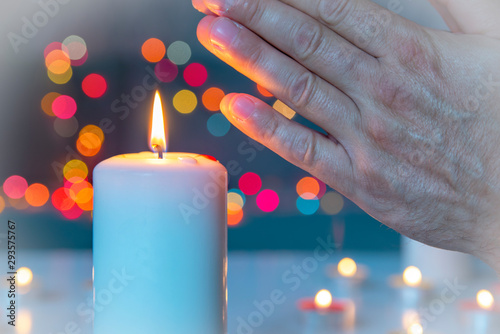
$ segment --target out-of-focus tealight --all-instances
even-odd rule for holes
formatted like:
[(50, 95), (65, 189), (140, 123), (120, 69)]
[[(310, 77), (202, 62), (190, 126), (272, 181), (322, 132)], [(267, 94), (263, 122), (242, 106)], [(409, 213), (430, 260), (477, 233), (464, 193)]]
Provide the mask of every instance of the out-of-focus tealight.
[(56, 98), (55, 98), (52, 104), (52, 110), (54, 114), (58, 117), (62, 119), (68, 119), (74, 116), (75, 112), (76, 114), (77, 106), (76, 101), (71, 97), (67, 95), (62, 95)]
[(206, 82), (208, 75), (208, 73), (206, 69), (202, 64), (196, 63), (192, 63), (186, 67), (184, 71), (183, 76), (187, 84), (193, 87), (197, 87), (201, 86)]
[(19, 286), (24, 286), (28, 285), (32, 282), (33, 278), (33, 275), (32, 270), (26, 267), (22, 267), (17, 270), (17, 282)]
[(315, 178), (311, 177), (304, 177), (297, 183), (296, 190), (298, 195), (303, 198), (307, 200), (308, 199), (312, 199), (317, 198), (318, 194), (320, 190), (320, 186), (318, 182)]
[(262, 181), (259, 175), (255, 173), (251, 172), (247, 172), (240, 177), (238, 184), (241, 191), (246, 195), (254, 195), (259, 192), (262, 186)]
[(50, 80), (56, 84), (62, 85), (67, 83), (72, 78), (73, 72), (71, 67), (69, 67), (67, 71), (63, 73), (59, 74), (56, 74), (48, 70), (48, 73), (47, 73)]
[(343, 258), (338, 264), (337, 268), (340, 275), (346, 277), (353, 277), (357, 272), (357, 265), (355, 261), (353, 259), (349, 258)]
[(107, 83), (103, 76), (95, 73), (91, 73), (84, 78), (82, 82), (82, 89), (84, 93), (88, 96), (92, 98), (98, 98), (104, 95), (107, 89)]
[(77, 159), (72, 159), (74, 160), (71, 160), (64, 166), (63, 171), (64, 178), (72, 183), (82, 182), (83, 181), (87, 178), (88, 174), (88, 168), (86, 164), (82, 161)]
[(494, 298), (491, 292), (487, 290), (481, 290), (477, 293), (476, 298), (477, 303), (482, 309), (489, 310), (494, 306)]
[(328, 308), (332, 305), (333, 298), (331, 294), (328, 290), (324, 289), (319, 291), (316, 295), (314, 301), (317, 308), (324, 309)]
[(75, 35), (71, 35), (64, 39), (65, 40), (61, 43), (66, 49), (70, 60), (72, 61), (76, 61), (80, 60), (86, 56), (87, 52), (87, 46), (83, 38), (80, 37)]
[(423, 328), (421, 324), (417, 323), (414, 324), (412, 324), (409, 328), (408, 326), (407, 333), (410, 334), (423, 334)]
[(315, 196), (311, 198), (307, 199), (304, 198), (300, 196), (297, 199), (296, 204), (297, 208), (302, 214), (307, 215), (311, 215), (315, 213), (316, 213), (320, 206), (320, 202)]
[(421, 285), (422, 281), (422, 274), (420, 270), (417, 267), (413, 266), (409, 266), (404, 270), (403, 275), (403, 280), (406, 285), (412, 287), (417, 287)]
[(155, 65), (154, 72), (157, 78), (162, 82), (168, 83), (174, 81), (176, 78), (178, 74), (178, 67), (174, 63), (167, 59), (162, 59)]
[(55, 115), (52, 110), (52, 104), (55, 99), (60, 96), (62, 95), (56, 92), (49, 92), (42, 98), (41, 103), (41, 107), (45, 114), (46, 114), (50, 116), (55, 116)]
[(143, 43), (141, 51), (144, 58), (148, 61), (154, 63), (159, 62), (165, 56), (166, 50), (164, 43), (160, 40), (156, 38), (150, 38)]
[(211, 87), (204, 92), (202, 96), (202, 102), (204, 106), (207, 110), (215, 112), (216, 111), (220, 110), (220, 104), (225, 95), (224, 91), (222, 89), (215, 87)]

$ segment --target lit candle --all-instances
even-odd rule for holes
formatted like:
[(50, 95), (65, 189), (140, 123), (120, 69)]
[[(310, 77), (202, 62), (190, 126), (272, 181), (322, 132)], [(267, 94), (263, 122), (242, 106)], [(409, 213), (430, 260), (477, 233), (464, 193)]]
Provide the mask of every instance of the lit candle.
[(336, 296), (346, 298), (357, 299), (356, 288), (358, 286), (364, 282), (367, 276), (367, 269), (365, 266), (359, 265), (351, 258), (346, 257), (340, 260), (337, 266), (331, 265), (327, 268), (327, 274), (332, 280), (333, 291), (336, 291)]
[(227, 258), (227, 235), (226, 222), (227, 172), (221, 164), (209, 156), (187, 153), (165, 153), (167, 144), (160, 95), (156, 93), (153, 110), (153, 117), (150, 146), (154, 152), (146, 152), (116, 156), (102, 162), (94, 169), (94, 221), (93, 225), (94, 271), (94, 334), (124, 333), (226, 334), (227, 293), (226, 288)]
[(328, 290), (323, 289), (318, 292), (314, 298), (304, 298), (298, 301), (298, 307), (300, 311), (305, 312), (308, 316), (306, 322), (306, 332), (316, 333), (319, 331), (335, 328), (340, 328), (344, 330), (349, 330), (353, 328), (355, 324), (355, 311), (356, 309), (353, 301), (346, 299), (334, 299)]
[(467, 322), (468, 329), (467, 333), (474, 334), (490, 334), (497, 333), (500, 323), (500, 309), (496, 307), (494, 298), (490, 291), (486, 290), (480, 290), (476, 296), (476, 300), (466, 301), (462, 303), (462, 308), (466, 313)]
[(401, 276), (392, 277), (391, 285), (401, 290), (401, 300), (403, 309), (417, 309), (426, 298), (431, 288), (430, 282), (424, 281), (421, 271), (416, 266), (410, 266), (406, 268)]

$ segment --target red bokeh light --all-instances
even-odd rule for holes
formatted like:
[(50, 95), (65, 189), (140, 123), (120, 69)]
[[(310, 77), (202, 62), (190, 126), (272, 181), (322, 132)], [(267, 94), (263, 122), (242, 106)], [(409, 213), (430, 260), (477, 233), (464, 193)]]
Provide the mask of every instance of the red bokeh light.
[(271, 212), (275, 210), (278, 206), (279, 204), (279, 198), (278, 194), (274, 191), (269, 189), (265, 189), (258, 194), (256, 200), (257, 205), (262, 211), (267, 212)]
[(74, 116), (75, 112), (76, 114), (77, 106), (75, 100), (71, 97), (66, 95), (62, 95), (54, 99), (54, 100), (52, 104), (52, 110), (54, 114), (58, 117), (62, 119), (68, 119)]
[(107, 84), (105, 79), (101, 75), (93, 73), (88, 75), (82, 82), (82, 89), (86, 95), (92, 98), (98, 98), (102, 96), (106, 92), (107, 88)]
[(239, 187), (242, 192), (246, 195), (253, 195), (257, 193), (261, 188), (262, 187), (262, 183), (261, 179), (257, 174), (250, 172), (248, 172), (241, 176), (239, 180)]
[(155, 69), (154, 70), (155, 74), (159, 81), (166, 82), (166, 83), (171, 82), (177, 77), (178, 73), (178, 67), (168, 59), (162, 59), (155, 65)]
[(185, 80), (187, 84), (193, 87), (198, 87), (204, 84), (206, 81), (208, 77), (208, 73), (206, 69), (202, 64), (197, 63), (193, 63), (189, 65), (188, 65), (184, 71), (183, 75)]
[(26, 180), (22, 177), (17, 175), (14, 175), (6, 179), (3, 185), (3, 190), (7, 196), (13, 199), (19, 199), (23, 197), (28, 187), (28, 184)]

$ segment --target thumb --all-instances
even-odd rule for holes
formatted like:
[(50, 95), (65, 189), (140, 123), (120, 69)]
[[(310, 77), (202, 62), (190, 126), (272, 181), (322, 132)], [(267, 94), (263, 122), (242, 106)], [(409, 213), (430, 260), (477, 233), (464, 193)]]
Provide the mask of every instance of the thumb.
[(476, 34), (485, 35), (496, 38), (500, 38), (500, 21), (498, 18), (500, 15), (500, 1), (496, 0), (478, 0), (474, 1), (468, 0), (429, 0), (438, 11), (453, 32), (458, 32), (470, 34)]

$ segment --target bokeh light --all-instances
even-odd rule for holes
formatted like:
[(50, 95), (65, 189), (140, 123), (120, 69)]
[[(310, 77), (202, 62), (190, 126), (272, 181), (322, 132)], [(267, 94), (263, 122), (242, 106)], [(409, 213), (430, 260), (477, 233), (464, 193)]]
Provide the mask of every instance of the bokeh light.
[(207, 128), (210, 133), (214, 136), (217, 137), (221, 137), (227, 134), (231, 128), (231, 124), (223, 114), (219, 113), (211, 115), (207, 121)]
[(82, 65), (87, 61), (88, 57), (88, 50), (81, 59), (75, 60), (71, 60), (71, 65), (74, 66), (80, 66)]
[(403, 275), (403, 280), (405, 284), (411, 287), (416, 287), (420, 285), (422, 281), (422, 274), (420, 270), (417, 267), (413, 266), (409, 266), (404, 270)]
[(257, 84), (257, 89), (260, 94), (265, 97), (273, 97), (273, 94), (268, 91), (268, 90), (261, 86), (262, 85)]
[(82, 89), (84, 93), (88, 96), (92, 98), (98, 98), (104, 95), (107, 89), (107, 85), (106, 81), (103, 76), (93, 73), (86, 76), (82, 82)]
[(192, 112), (196, 107), (198, 102), (196, 96), (192, 91), (188, 90), (181, 90), (174, 96), (173, 101), (174, 108), (179, 112), (183, 114), (188, 114)]
[(63, 169), (63, 174), (65, 179), (72, 183), (77, 183), (86, 180), (88, 173), (88, 168), (86, 164), (82, 161), (77, 159), (75, 159), (66, 163)]
[(171, 82), (176, 79), (176, 78), (178, 74), (178, 68), (174, 63), (167, 59), (161, 59), (155, 66), (154, 70), (155, 74), (158, 79), (159, 80), (166, 83)]
[(86, 203), (90, 201), (88, 200), (91, 200), (93, 196), (93, 188), (91, 184), (87, 181), (84, 181), (76, 183), (70, 185), (69, 191), (69, 194), (72, 200), (73, 200), (77, 203)]
[(79, 136), (76, 143), (76, 147), (78, 151), (83, 155), (87, 157), (95, 156), (100, 150), (102, 146), (102, 142), (99, 137), (95, 134), (91, 132), (87, 132)]
[(28, 334), (32, 332), (32, 315), (30, 310), (23, 308), (19, 310), (19, 314), (18, 314), (15, 328), (16, 334)]
[(202, 101), (205, 108), (209, 110), (214, 112), (220, 110), (220, 103), (222, 99), (223, 99), (225, 95), (224, 91), (219, 88), (213, 87), (208, 89), (207, 89), (202, 96)]
[(13, 175), (6, 179), (4, 183), (3, 184), (3, 190), (4, 192), (9, 198), (14, 199), (19, 199), (23, 197), (28, 187), (28, 184), (25, 178), (22, 177), (17, 175)]
[(58, 84), (60, 85), (65, 84), (72, 78), (73, 72), (71, 67), (69, 67), (67, 71), (61, 74), (56, 74), (48, 70), (48, 72), (47, 73), (49, 78), (53, 83)]
[(56, 50), (61, 50), (65, 53), (69, 55), (69, 51), (68, 48), (61, 43), (56, 41), (49, 44), (44, 50), (44, 58), (47, 58), (48, 54), (53, 51)]
[(240, 204), (242, 208), (245, 205), (246, 201), (246, 197), (244, 193), (239, 189), (235, 188), (231, 188), (233, 189), (228, 190), (228, 197), (230, 194), (232, 200)]
[(52, 195), (52, 196), (51, 200), (53, 205), (57, 210), (62, 211), (67, 211), (71, 209), (75, 206), (75, 202), (69, 195), (69, 190), (63, 187), (56, 189)]
[(34, 207), (40, 207), (46, 204), (50, 196), (48, 188), (44, 185), (39, 183), (35, 183), (35, 184), (30, 185), (27, 189), (25, 193), (25, 198), (28, 203), (29, 204)]
[(62, 74), (68, 71), (71, 66), (71, 62), (68, 53), (57, 49), (50, 52), (45, 58), (45, 64), (49, 72), (56, 74)]
[(62, 137), (67, 138), (71, 137), (77, 132), (79, 125), (79, 123), (76, 117), (72, 117), (68, 119), (65, 119), (55, 118), (54, 123), (54, 129), (56, 133)]
[(349, 258), (343, 258), (338, 264), (337, 268), (340, 275), (346, 277), (352, 277), (356, 274), (357, 270), (357, 265), (355, 261), (353, 259)]
[(68, 210), (62, 210), (61, 212), (64, 217), (68, 219), (73, 220), (79, 218), (83, 213), (83, 211), (79, 206), (75, 205), (73, 207)]
[(291, 119), (295, 116), (296, 112), (285, 104), (279, 100), (278, 100), (273, 104), (273, 108), (286, 117), (286, 118)]
[(32, 282), (33, 278), (33, 274), (31, 270), (29, 268), (25, 267), (22, 267), (17, 270), (17, 282), (20, 286), (24, 286), (28, 285)]
[(251, 172), (247, 172), (240, 177), (238, 184), (241, 191), (246, 195), (255, 195), (260, 190), (262, 186), (262, 182), (260, 176), (255, 173)]
[(164, 43), (160, 40), (156, 38), (150, 38), (143, 43), (141, 51), (143, 56), (146, 60), (150, 62), (155, 63), (161, 60), (165, 56), (166, 50)]
[(190, 46), (186, 43), (182, 41), (177, 41), (175, 42), (174, 42), (168, 47), (167, 52), (167, 56), (169, 60), (173, 63), (177, 65), (183, 65), (187, 63), (191, 57), (192, 54)]
[(76, 114), (77, 106), (75, 100), (71, 97), (66, 95), (62, 95), (54, 99), (54, 100), (52, 104), (52, 110), (54, 114), (58, 117), (62, 119), (68, 119), (74, 116), (75, 112)]
[(86, 133), (92, 133), (96, 135), (102, 143), (103, 141), (104, 143), (105, 136), (104, 138), (104, 134), (101, 128), (95, 125), (90, 124), (84, 127), (83, 127), (79, 134), (81, 136), (85, 134)]
[(481, 290), (477, 293), (476, 298), (476, 300), (479, 306), (483, 309), (490, 309), (493, 307), (494, 303), (494, 298), (490, 291), (486, 290)]
[(338, 214), (342, 209), (344, 205), (344, 200), (341, 194), (338, 193), (333, 191), (330, 191), (325, 194), (321, 199), (320, 204), (323, 211), (328, 214), (333, 215)]
[(240, 195), (234, 192), (228, 192), (227, 196), (228, 214), (236, 214), (243, 209), (244, 203), (243, 197)]
[(18, 199), (8, 198), (8, 199), (10, 206), (17, 210), (24, 210), (30, 207), (29, 206), (29, 205), (24, 197)]
[(318, 182), (320, 189), (319, 187), (319, 191), (316, 197), (319, 199), (321, 199), (324, 195), (326, 192), (327, 188), (326, 184), (322, 181), (315, 177), (312, 177)]
[(2, 213), (4, 211), (6, 204), (4, 199), (1, 195), (0, 198), (0, 213)]
[(331, 294), (328, 290), (324, 289), (319, 291), (316, 295), (314, 300), (315, 304), (318, 308), (329, 308), (333, 302), (333, 298)]
[(76, 61), (80, 60), (86, 56), (87, 52), (87, 47), (85, 42), (83, 38), (80, 37), (75, 35), (71, 35), (64, 39), (62, 43), (66, 49), (69, 56), (70, 60), (75, 61)]
[(311, 177), (304, 177), (297, 183), (296, 190), (299, 196), (305, 199), (312, 199), (317, 198), (318, 195), (320, 190), (320, 186), (318, 182), (315, 178)]
[(320, 205), (320, 204), (319, 200), (315, 197), (310, 199), (306, 199), (302, 197), (299, 196), (296, 202), (297, 209), (303, 214), (306, 215), (311, 215), (315, 213), (318, 209)]
[(202, 64), (196, 63), (192, 63), (185, 68), (183, 75), (185, 80), (187, 84), (193, 87), (198, 87), (204, 84), (208, 78), (208, 74), (206, 68)]
[(45, 114), (49, 115), (50, 116), (55, 116), (55, 115), (52, 110), (52, 104), (57, 97), (61, 96), (62, 95), (56, 92), (49, 92), (42, 98), (41, 103), (41, 107)]
[(242, 221), (244, 214), (243, 210), (240, 210), (236, 212), (238, 213), (233, 214), (228, 212), (227, 221), (228, 226), (235, 226), (239, 224)]
[(407, 333), (410, 334), (423, 334), (423, 327), (422, 325), (418, 323), (414, 323), (408, 328)]
[(256, 201), (257, 205), (262, 211), (267, 212), (271, 212), (275, 210), (278, 206), (279, 204), (279, 198), (278, 194), (274, 191), (269, 189), (265, 189), (260, 192), (257, 196)]

